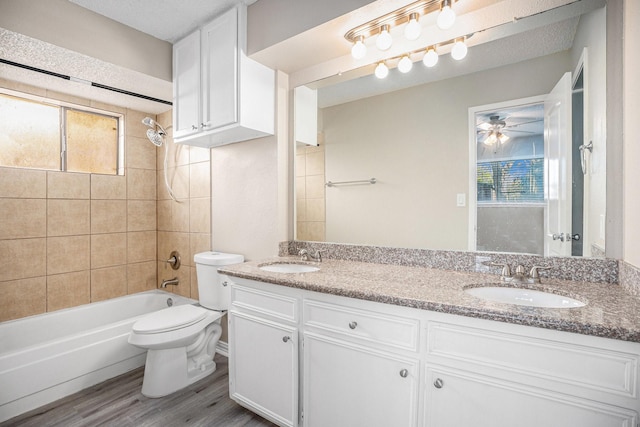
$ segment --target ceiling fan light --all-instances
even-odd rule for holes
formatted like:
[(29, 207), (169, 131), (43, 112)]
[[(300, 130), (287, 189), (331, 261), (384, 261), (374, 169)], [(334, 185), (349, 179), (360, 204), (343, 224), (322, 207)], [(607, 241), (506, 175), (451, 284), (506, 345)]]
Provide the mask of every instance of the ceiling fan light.
[(385, 51), (391, 47), (393, 41), (391, 36), (389, 32), (390, 26), (387, 24), (380, 26), (380, 32), (376, 38), (376, 45), (380, 50)]
[(409, 16), (409, 20), (404, 30), (404, 34), (406, 39), (411, 41), (416, 40), (420, 36), (421, 32), (421, 27), (418, 21), (419, 15), (418, 13), (411, 13)]
[(367, 49), (363, 41), (364, 41), (364, 36), (359, 36), (356, 40), (351, 49), (351, 54), (354, 59), (362, 59), (366, 54)]
[(403, 73), (407, 73), (412, 69), (413, 63), (407, 54), (400, 59), (400, 60), (398, 64), (398, 70)]
[(460, 39), (455, 42), (451, 51), (451, 55), (453, 59), (457, 60), (461, 60), (465, 58), (467, 54), (468, 50), (468, 49), (464, 41), (464, 39)]
[(380, 79), (386, 78), (389, 73), (389, 70), (387, 66), (386, 66), (384, 62), (380, 62), (376, 67), (374, 72), (376, 77)]
[(436, 65), (438, 61), (439, 57), (434, 47), (430, 47), (427, 51), (423, 58), (423, 63), (425, 66), (430, 68)]
[(506, 143), (510, 138), (510, 137), (502, 133), (499, 133), (497, 137), (497, 138), (500, 142), (502, 144)]
[(494, 145), (497, 141), (497, 137), (493, 131), (487, 136), (487, 137), (484, 142), (485, 145)]
[(437, 24), (439, 28), (444, 30), (448, 29), (452, 27), (455, 21), (456, 17), (455, 13), (451, 7), (451, 0), (443, 0), (441, 4), (441, 9), (439, 14), (437, 18)]

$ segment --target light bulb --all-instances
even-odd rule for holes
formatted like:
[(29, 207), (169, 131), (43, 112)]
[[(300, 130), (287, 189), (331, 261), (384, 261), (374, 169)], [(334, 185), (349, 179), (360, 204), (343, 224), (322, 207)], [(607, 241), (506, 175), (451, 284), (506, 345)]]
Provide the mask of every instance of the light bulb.
[(386, 77), (389, 73), (389, 69), (387, 67), (384, 63), (385, 62), (381, 62), (376, 66), (375, 71), (375, 76), (380, 79), (382, 79)]
[(503, 144), (510, 139), (510, 137), (504, 134), (500, 133), (499, 132), (498, 138), (501, 144)]
[(407, 54), (400, 59), (400, 60), (397, 67), (400, 72), (405, 73), (409, 72), (412, 69), (413, 63)]
[(386, 24), (380, 27), (380, 32), (376, 39), (376, 46), (381, 50), (386, 50), (390, 48), (392, 44), (392, 38), (389, 32), (390, 26)]
[(415, 40), (420, 36), (421, 32), (421, 27), (418, 21), (419, 15), (416, 13), (411, 13), (409, 16), (409, 21), (405, 27), (404, 32), (405, 38), (410, 41)]
[(362, 59), (366, 54), (367, 49), (363, 42), (364, 38), (364, 36), (359, 36), (352, 47), (351, 52), (352, 57), (355, 59)]
[(455, 42), (451, 51), (451, 55), (453, 59), (457, 60), (461, 60), (466, 57), (468, 49), (465, 43), (464, 44), (464, 39)]
[(434, 47), (430, 47), (427, 51), (423, 58), (423, 64), (427, 67), (432, 67), (436, 65), (438, 61), (439, 57)]
[(452, 27), (454, 23), (456, 18), (456, 14), (450, 6), (450, 0), (444, 0), (441, 5), (441, 9), (439, 14), (437, 18), (437, 23), (438, 27), (444, 30), (448, 29)]

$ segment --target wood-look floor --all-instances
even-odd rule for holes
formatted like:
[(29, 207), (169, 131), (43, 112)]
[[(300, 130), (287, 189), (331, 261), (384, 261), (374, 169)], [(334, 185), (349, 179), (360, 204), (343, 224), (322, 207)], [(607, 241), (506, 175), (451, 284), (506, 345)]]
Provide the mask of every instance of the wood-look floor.
[(243, 408), (229, 398), (228, 387), (228, 367), (227, 358), (216, 354), (217, 369), (212, 375), (182, 390), (164, 398), (149, 399), (140, 393), (145, 368), (140, 368), (106, 381), (2, 423), (0, 427), (13, 426), (31, 426), (35, 427), (56, 426), (73, 427), (104, 426), (131, 427), (154, 426), (193, 426), (248, 427), (275, 426), (273, 424)]

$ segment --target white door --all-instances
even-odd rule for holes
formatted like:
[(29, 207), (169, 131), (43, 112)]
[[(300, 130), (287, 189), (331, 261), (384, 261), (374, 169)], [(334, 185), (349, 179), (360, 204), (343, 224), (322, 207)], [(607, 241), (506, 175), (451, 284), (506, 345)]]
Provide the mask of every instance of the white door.
[(571, 72), (566, 72), (545, 100), (544, 107), (544, 142), (546, 181), (545, 236), (545, 245), (544, 256), (571, 256), (571, 250), (571, 149), (572, 140), (571, 123), (571, 93), (572, 87)]

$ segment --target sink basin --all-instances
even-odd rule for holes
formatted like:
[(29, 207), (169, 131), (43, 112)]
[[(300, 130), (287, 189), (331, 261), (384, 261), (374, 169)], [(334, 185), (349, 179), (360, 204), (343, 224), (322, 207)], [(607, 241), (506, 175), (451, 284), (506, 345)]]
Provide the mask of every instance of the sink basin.
[(583, 307), (585, 303), (569, 297), (552, 293), (528, 289), (499, 286), (482, 286), (478, 287), (469, 287), (464, 291), (471, 295), (483, 299), (503, 303), (512, 304), (535, 307), (556, 308), (568, 308)]
[(277, 264), (272, 264), (261, 266), (258, 268), (264, 271), (282, 273), (302, 273), (318, 271), (320, 269), (314, 266), (305, 264), (287, 263), (275, 263)]

